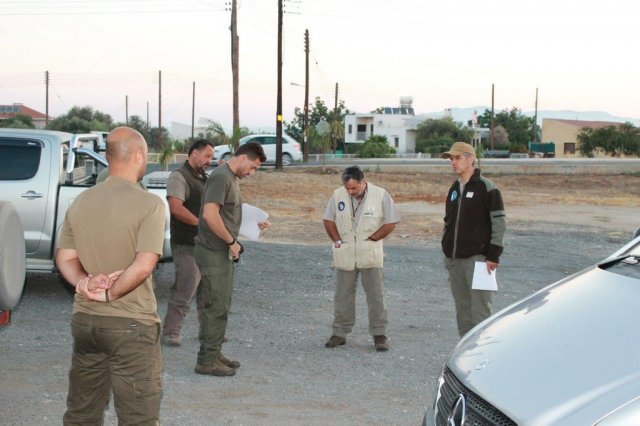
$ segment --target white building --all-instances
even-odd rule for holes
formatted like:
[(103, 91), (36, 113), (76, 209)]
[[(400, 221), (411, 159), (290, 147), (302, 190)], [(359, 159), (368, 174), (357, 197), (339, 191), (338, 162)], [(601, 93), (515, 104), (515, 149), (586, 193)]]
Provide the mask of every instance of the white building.
[(402, 97), (400, 100), (400, 107), (384, 107), (381, 112), (377, 112), (358, 114), (352, 114), (345, 116), (345, 143), (363, 143), (369, 138), (374, 135), (385, 136), (389, 145), (395, 148), (397, 154), (411, 153), (415, 153), (416, 129), (417, 125), (424, 120), (415, 117), (411, 97)]

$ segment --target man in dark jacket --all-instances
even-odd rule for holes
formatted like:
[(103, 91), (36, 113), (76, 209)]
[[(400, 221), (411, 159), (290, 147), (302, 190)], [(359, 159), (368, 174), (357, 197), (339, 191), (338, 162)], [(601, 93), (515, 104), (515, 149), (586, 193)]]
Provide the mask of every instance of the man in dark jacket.
[(182, 341), (181, 330), (184, 319), (189, 309), (196, 292), (201, 277), (194, 255), (194, 239), (198, 231), (198, 218), (200, 213), (201, 201), (207, 177), (205, 170), (210, 165), (214, 152), (214, 144), (206, 139), (198, 139), (189, 147), (188, 158), (183, 165), (171, 173), (167, 181), (167, 197), (170, 213), (171, 246), (176, 275), (168, 303), (168, 307), (163, 326), (162, 342), (168, 346), (180, 346)]
[(489, 180), (481, 176), (480, 169), (475, 168), (475, 150), (469, 143), (457, 142), (441, 157), (450, 159), (453, 171), (459, 176), (448, 192), (444, 221), (445, 225), (442, 240), (442, 247), (445, 257), (445, 265), (449, 273), (449, 281), (456, 308), (458, 331), (461, 337), (476, 325), (491, 315), (491, 307), (494, 291), (472, 289), (475, 262), (484, 262), (489, 274), (494, 273), (499, 264), (499, 258), (503, 250), (503, 240), (506, 229), (506, 219), (503, 202), (499, 189)]

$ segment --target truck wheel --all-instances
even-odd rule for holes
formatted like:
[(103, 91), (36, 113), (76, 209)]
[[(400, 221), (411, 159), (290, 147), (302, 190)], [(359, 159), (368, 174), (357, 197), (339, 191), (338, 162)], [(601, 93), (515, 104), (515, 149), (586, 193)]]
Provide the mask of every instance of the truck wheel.
[(21, 221), (12, 203), (5, 201), (0, 201), (0, 235), (3, 235), (0, 239), (0, 310), (9, 310), (14, 308), (17, 304), (21, 297), (24, 285), (26, 273), (26, 258), (23, 228)]

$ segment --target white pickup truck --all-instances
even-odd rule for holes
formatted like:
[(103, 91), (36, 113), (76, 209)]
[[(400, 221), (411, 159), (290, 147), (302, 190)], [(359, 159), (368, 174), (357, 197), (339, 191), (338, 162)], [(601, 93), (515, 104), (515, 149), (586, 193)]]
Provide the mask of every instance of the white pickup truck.
[[(98, 174), (108, 165), (106, 159), (96, 150), (99, 144), (97, 134), (72, 134), (53, 131), (26, 129), (0, 129), (0, 312), (12, 309), (19, 301), (23, 288), (26, 272), (56, 272), (54, 261), (56, 244), (67, 209), (79, 193), (94, 185)], [(171, 259), (169, 220), (165, 225), (165, 239), (163, 260)], [(166, 206), (166, 188), (153, 188), (148, 189), (163, 199)]]

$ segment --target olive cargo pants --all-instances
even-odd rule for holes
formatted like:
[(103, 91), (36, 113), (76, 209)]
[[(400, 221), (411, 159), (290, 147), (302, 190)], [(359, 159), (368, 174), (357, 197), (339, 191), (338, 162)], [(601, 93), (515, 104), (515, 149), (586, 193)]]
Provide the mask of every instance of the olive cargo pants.
[(471, 289), (475, 265), (476, 261), (482, 262), (486, 261), (485, 256), (477, 255), (468, 258), (462, 259), (457, 258), (453, 259), (445, 257), (444, 262), (445, 266), (449, 273), (449, 281), (452, 294), (455, 302), (458, 331), (461, 338), (470, 330), (485, 319), (491, 316), (494, 291), (480, 290)]
[(162, 361), (160, 347), (160, 324), (147, 325), (129, 318), (101, 316), (82, 313), (76, 313), (72, 315), (71, 326), (74, 343), (71, 367), (69, 374), (69, 388), (67, 400), (67, 409), (63, 421), (64, 425), (102, 425), (104, 413), (112, 389), (114, 396), (114, 405), (119, 425), (158, 425), (162, 390)]
[(196, 243), (194, 252), (201, 275), (201, 282), (196, 293), (196, 299), (198, 312), (200, 348), (197, 358), (197, 364), (210, 367), (219, 357), (227, 325), (233, 287), (234, 262), (230, 259), (228, 250), (210, 250)]

